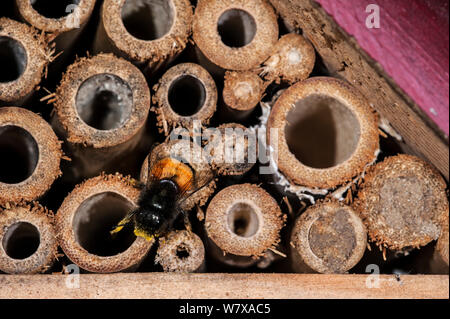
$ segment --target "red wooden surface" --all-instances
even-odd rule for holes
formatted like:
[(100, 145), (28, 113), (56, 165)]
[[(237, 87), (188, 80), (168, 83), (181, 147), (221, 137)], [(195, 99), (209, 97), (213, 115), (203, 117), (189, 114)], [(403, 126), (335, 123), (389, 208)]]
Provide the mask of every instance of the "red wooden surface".
[[(382, 65), (385, 70), (396, 82), (438, 125), (448, 137), (449, 131), (449, 0), (317, 0), (323, 7), (347, 32), (355, 37), (363, 49)], [(380, 9), (380, 29), (370, 29), (366, 27), (366, 20), (370, 13), (366, 13), (366, 7), (371, 4), (377, 4)]]

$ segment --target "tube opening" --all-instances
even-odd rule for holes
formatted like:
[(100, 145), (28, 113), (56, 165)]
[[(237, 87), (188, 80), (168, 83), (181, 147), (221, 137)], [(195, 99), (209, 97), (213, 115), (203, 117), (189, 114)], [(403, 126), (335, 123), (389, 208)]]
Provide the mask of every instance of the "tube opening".
[(134, 207), (132, 203), (120, 195), (112, 192), (105, 192), (107, 193), (97, 194), (85, 200), (79, 207), (74, 215), (73, 226), (76, 241), (87, 251), (91, 254), (104, 257), (114, 256), (125, 251), (132, 245), (136, 238), (133, 232), (132, 222), (117, 234), (111, 235), (110, 232)]
[(30, 0), (31, 6), (32, 4), (33, 9), (43, 16), (50, 19), (58, 19), (63, 18), (74, 12), (81, 0), (56, 0), (58, 1), (52, 0)]
[(201, 81), (195, 77), (188, 75), (183, 75), (176, 79), (172, 82), (168, 92), (168, 100), (171, 107), (174, 112), (181, 116), (191, 116), (197, 113), (204, 105), (206, 101), (206, 91), (205, 87)]
[(259, 220), (257, 215), (253, 207), (246, 203), (236, 203), (230, 208), (228, 215), (228, 224), (232, 232), (241, 237), (245, 237), (246, 238), (251, 237), (256, 234), (259, 228)]
[(5, 252), (10, 258), (18, 260), (22, 260), (27, 258), (33, 255), (38, 249), (40, 245), (40, 234), (37, 228), (33, 225), (29, 223), (25, 222), (17, 222), (9, 227), (4, 237), (2, 242), (3, 248)]
[(181, 259), (185, 259), (189, 257), (190, 255), (190, 253), (188, 249), (184, 244), (181, 244), (177, 246), (176, 253), (177, 258)]
[(252, 42), (256, 34), (257, 29), (255, 20), (250, 14), (243, 10), (237, 9), (231, 9), (223, 13), (219, 19), (218, 24), (218, 31), (223, 43), (230, 47), (238, 48), (246, 46)]
[(98, 74), (87, 79), (80, 87), (76, 97), (76, 108), (79, 116), (86, 124), (98, 130), (113, 130), (122, 127), (131, 116), (133, 105), (133, 92), (127, 83), (117, 76), (110, 74)]
[(5, 83), (14, 81), (20, 78), (25, 71), (27, 64), (27, 56), (26, 51), (22, 44), (16, 40), (12, 38), (4, 36), (0, 36), (0, 70), (1, 68), (0, 77), (0, 83)]
[(323, 95), (311, 95), (297, 102), (294, 107), (287, 115), (287, 124), (285, 130), (287, 144), (290, 150), (296, 157), (301, 162), (305, 165), (313, 168), (322, 169), (336, 166), (348, 160), (355, 151), (357, 147), (360, 137), (360, 125), (354, 113), (346, 106), (335, 98)]
[(168, 34), (174, 23), (175, 12), (172, 1), (162, 0), (126, 0), (122, 8), (122, 20), (127, 31), (134, 37), (141, 40), (148, 41), (156, 40), (161, 38)]
[(33, 174), (37, 166), (39, 158), (39, 148), (37, 143), (31, 134), (23, 128), (9, 125), (7, 126), (0, 127), (0, 182), (8, 184), (17, 184), (26, 180)]

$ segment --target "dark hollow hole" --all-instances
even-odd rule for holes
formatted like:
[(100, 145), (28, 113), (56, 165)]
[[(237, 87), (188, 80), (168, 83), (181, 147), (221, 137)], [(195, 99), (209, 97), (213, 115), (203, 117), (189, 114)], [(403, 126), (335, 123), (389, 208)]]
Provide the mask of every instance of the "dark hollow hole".
[(229, 212), (228, 217), (228, 221), (230, 229), (237, 235), (243, 237), (250, 237), (256, 234), (258, 230), (259, 226), (259, 221), (257, 215), (252, 206), (246, 203), (238, 203), (233, 205)]
[(286, 137), (287, 143), (290, 150), (300, 162), (309, 167), (321, 169), (328, 168), (341, 164), (351, 157), (357, 146), (360, 136), (360, 125), (354, 113), (346, 106), (337, 100), (331, 97), (322, 95), (311, 95), (297, 102), (294, 108), (287, 114)]
[(171, 85), (169, 89), (168, 96), (169, 102), (172, 110), (181, 116), (191, 116), (195, 114), (202, 108), (205, 103), (206, 99), (206, 90), (202, 82), (198, 79), (192, 76), (188, 75), (184, 75), (176, 79)]
[(255, 36), (257, 28), (256, 23), (253, 17), (245, 11), (237, 9), (232, 9), (223, 13), (218, 22), (218, 31), (223, 43), (228, 46), (238, 48), (243, 47), (251, 43)]
[(76, 101), (77, 112), (82, 120), (88, 125), (99, 130), (112, 130), (121, 127), (129, 118), (132, 112), (133, 102), (132, 92), (128, 84), (120, 78), (114, 75), (108, 74), (99, 74), (88, 79), (81, 85), (77, 94)]
[(180, 259), (184, 259), (189, 257), (190, 255), (186, 247), (182, 246), (178, 246), (176, 252), (177, 257)]
[(36, 11), (41, 15), (47, 18), (53, 19), (57, 19), (65, 17), (72, 13), (79, 4), (81, 0), (30, 0), (31, 4), (35, 11)]
[(26, 68), (27, 62), (27, 57), (25, 49), (21, 43), (10, 37), (0, 36), (0, 83), (12, 82), (18, 79), (24, 72)]
[(118, 233), (112, 235), (110, 232), (125, 216), (129, 212), (133, 209), (133, 205), (128, 200), (116, 193), (108, 192), (95, 195), (87, 199), (81, 204), (76, 213), (73, 222), (74, 231), (77, 242), (87, 251), (92, 254), (105, 257), (119, 254), (125, 251), (132, 245), (136, 238), (133, 231), (133, 227), (132, 223), (123, 229)]
[(31, 256), (36, 252), (39, 247), (40, 243), (40, 236), (39, 232), (35, 226), (29, 223), (25, 222), (18, 222), (9, 227), (4, 237), (2, 242), (3, 246), (5, 252), (10, 258), (20, 260), (25, 259)]
[(122, 20), (127, 31), (133, 36), (138, 39), (148, 41), (156, 40), (161, 38), (169, 32), (174, 22), (174, 10), (172, 6), (172, 1), (162, 0), (126, 0), (122, 9)]
[(39, 149), (36, 141), (29, 132), (20, 127), (7, 125), (9, 126), (0, 127), (0, 182), (8, 184), (16, 184), (24, 181), (32, 175), (38, 163), (39, 155)]

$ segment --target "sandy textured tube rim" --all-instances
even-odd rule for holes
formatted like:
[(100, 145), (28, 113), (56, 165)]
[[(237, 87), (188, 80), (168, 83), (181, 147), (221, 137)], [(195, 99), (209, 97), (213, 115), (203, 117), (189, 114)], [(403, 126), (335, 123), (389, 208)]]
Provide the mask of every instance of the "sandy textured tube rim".
[[(98, 148), (105, 148), (119, 145), (127, 141), (138, 133), (145, 124), (148, 116), (150, 105), (150, 92), (145, 78), (138, 68), (124, 59), (118, 58), (111, 54), (100, 54), (91, 58), (81, 58), (69, 67), (56, 91), (55, 111), (59, 121), (64, 128), (67, 140), (71, 143)], [(123, 125), (118, 128), (110, 130), (99, 130), (86, 124), (81, 118), (77, 111), (76, 103), (76, 99), (79, 88), (85, 81), (94, 76), (101, 74), (109, 74), (114, 75), (122, 79), (129, 87), (134, 95), (132, 96), (133, 106), (130, 115)]]
[(37, 32), (25, 24), (14, 21), (7, 18), (0, 18), (0, 37), (5, 37), (13, 39), (21, 44), (25, 51), (26, 55), (26, 66), (24, 71), (18, 79), (10, 82), (0, 82), (0, 101), (11, 102), (20, 100), (28, 96), (36, 87), (40, 83), (44, 73), (44, 67), (49, 63), (49, 58), (47, 55), (47, 44), (38, 36)]
[(227, 71), (225, 75), (225, 80), (224, 84), (223, 97), (225, 104), (232, 109), (240, 111), (249, 111), (254, 109), (262, 99), (266, 86), (263, 80), (258, 75), (251, 71), (237, 72), (231, 72)]
[[(53, 223), (53, 214), (41, 206), (33, 203), (34, 204), (13, 206), (0, 212), (0, 270), (7, 273), (14, 274), (32, 274), (44, 272), (53, 264), (57, 254), (57, 243)], [(31, 255), (24, 259), (16, 259), (12, 258), (6, 254), (4, 247), (2, 243), (4, 238), (11, 226), (22, 222), (27, 223), (32, 225), (38, 230), (40, 242), (36, 251)]]
[[(278, 26), (276, 14), (270, 4), (265, 0), (199, 0), (195, 12), (193, 27), (193, 37), (195, 42), (204, 55), (212, 62), (224, 69), (237, 70), (247, 70), (258, 67), (263, 61), (269, 57), (278, 39)], [(246, 12), (255, 19), (256, 27), (256, 33), (252, 41), (244, 47), (236, 48), (230, 47), (224, 44), (218, 31), (218, 22), (223, 13), (232, 9), (242, 10)]]
[[(185, 231), (174, 231), (168, 234), (160, 243), (155, 260), (157, 262), (162, 266), (165, 272), (194, 272), (200, 269), (204, 262), (205, 255), (205, 251), (203, 243), (199, 236), (192, 232), (184, 230)], [(180, 247), (189, 255), (184, 257), (178, 257), (177, 250)]]
[[(205, 227), (209, 238), (220, 248), (226, 253), (242, 256), (262, 256), (267, 249), (275, 247), (280, 240), (280, 231), (284, 225), (285, 218), (275, 200), (264, 190), (256, 185), (248, 184), (240, 184), (227, 187), (214, 196), (209, 205), (206, 214)], [(243, 203), (251, 207), (257, 216), (258, 222), (258, 227), (255, 233), (249, 237), (243, 237), (236, 234), (230, 229), (228, 218), (229, 212), (235, 203)]]
[(198, 189), (204, 185), (198, 184), (202, 181), (206, 182), (210, 180), (210, 183), (184, 201), (181, 207), (186, 211), (193, 209), (196, 205), (201, 206), (205, 205), (209, 198), (214, 192), (216, 185), (215, 181), (213, 178), (213, 172), (200, 146), (187, 140), (175, 140), (157, 145), (145, 159), (140, 172), (140, 181), (146, 185), (148, 178), (149, 157), (152, 166), (160, 160), (169, 157), (173, 157), (187, 161), (194, 171), (194, 188)]
[[(302, 259), (310, 268), (320, 273), (344, 273), (351, 269), (360, 261), (363, 256), (367, 246), (367, 231), (362, 221), (352, 208), (337, 202), (332, 202), (324, 203), (322, 202), (315, 205), (306, 210), (296, 221), (291, 237), (291, 242)], [(329, 216), (340, 211), (345, 211), (351, 219), (347, 219), (348, 226), (352, 227), (355, 244), (350, 254), (345, 261), (340, 264), (338, 268), (332, 266), (323, 259), (316, 255), (310, 245), (310, 237), (311, 229), (319, 218)], [(339, 241), (336, 245), (342, 244)], [(343, 247), (337, 247), (338, 250)]]
[(443, 231), (437, 243), (437, 244), (436, 248), (440, 256), (447, 266), (449, 266), (449, 233), (448, 224), (446, 228), (444, 231)]
[[(157, 105), (153, 110), (157, 113), (158, 124), (167, 136), (173, 127), (180, 126), (190, 129), (193, 121), (197, 120), (206, 126), (216, 111), (218, 96), (216, 84), (212, 77), (204, 68), (197, 64), (191, 63), (182, 63), (171, 68), (163, 75), (158, 84), (154, 87), (155, 93), (153, 103)], [(169, 101), (169, 95), (171, 86), (175, 81), (185, 76), (191, 76), (199, 81), (204, 88), (205, 94), (203, 105), (196, 113), (190, 116), (182, 116), (174, 111)]]
[[(289, 88), (282, 94), (273, 107), (267, 124), (267, 139), (271, 144), (270, 134), (271, 129), (278, 129), (278, 158), (277, 162), (279, 170), (293, 183), (313, 188), (333, 188), (348, 181), (353, 177), (363, 172), (364, 168), (376, 158), (376, 152), (379, 148), (378, 118), (361, 95), (351, 86), (344, 81), (328, 77), (315, 77), (295, 84)], [(322, 169), (313, 168), (302, 164), (290, 150), (287, 143), (285, 130), (287, 123), (287, 115), (294, 107), (298, 101), (309, 96), (318, 95), (334, 98), (346, 106), (356, 118), (360, 126), (360, 135), (358, 143), (352, 155), (345, 161), (333, 167)]]
[(151, 63), (160, 61), (181, 51), (186, 47), (186, 44), (191, 33), (191, 29), (193, 16), (193, 11), (189, 0), (170, 0), (174, 11), (174, 23), (169, 31), (166, 35), (159, 39), (148, 41), (136, 38), (128, 32), (122, 20), (122, 8), (126, 0), (105, 0), (103, 4), (101, 14), (104, 28), (107, 35), (115, 46), (128, 57), (134, 61)]
[(105, 193), (115, 193), (126, 199), (131, 203), (136, 205), (139, 197), (140, 191), (133, 186), (132, 180), (118, 175), (101, 175), (101, 176), (90, 179), (76, 187), (65, 199), (57, 213), (56, 218), (56, 227), (57, 237), (59, 244), (69, 259), (85, 270), (93, 272), (104, 273), (119, 272), (127, 269), (140, 263), (147, 254), (154, 242), (155, 241), (147, 241), (141, 237), (137, 237), (128, 249), (123, 252), (113, 256), (104, 257), (91, 254), (87, 251), (77, 242), (73, 226), (74, 217), (80, 205), (87, 199), (95, 195)]
[(38, 145), (39, 155), (37, 164), (31, 176), (22, 182), (15, 184), (7, 184), (0, 182), (0, 205), (10, 202), (31, 201), (40, 197), (46, 193), (53, 183), (61, 174), (60, 167), (60, 162), (62, 155), (61, 144), (51, 127), (46, 121), (36, 114), (23, 108), (13, 107), (2, 107), (0, 110), (0, 126), (16, 126), (21, 128), (28, 132), (34, 139)]
[[(38, 13), (31, 4), (31, 0), (15, 0), (20, 14), (29, 24), (38, 29), (50, 33), (55, 33), (57, 34), (75, 29), (87, 22), (95, 6), (95, 0), (80, 0), (76, 10), (64, 17), (57, 19), (48, 18)], [(73, 22), (78, 20), (79, 24), (74, 24)]]
[(294, 33), (283, 35), (276, 44), (274, 52), (268, 60), (264, 63), (263, 72), (265, 75), (266, 80), (277, 81), (278, 83), (281, 79), (286, 82), (292, 84), (299, 81), (305, 80), (310, 75), (314, 68), (316, 58), (314, 48), (311, 43), (302, 36)]
[[(245, 133), (249, 128), (237, 123), (227, 123), (221, 125), (217, 128), (221, 133), (222, 139), (217, 143), (214, 138), (209, 142), (213, 144), (209, 150), (211, 153), (211, 164), (218, 174), (223, 175), (234, 176), (243, 175), (253, 168), (256, 163), (256, 157), (253, 163), (249, 161), (249, 153), (253, 154), (257, 154), (257, 146), (256, 138), (253, 146), (251, 141)], [(236, 149), (234, 153), (237, 159), (238, 154), (237, 150), (242, 150), (243, 152), (244, 163), (226, 163), (225, 152), (225, 136), (227, 128), (232, 129), (241, 129), (244, 133), (244, 144), (240, 147)], [(220, 146), (222, 152), (216, 152)], [(236, 147), (236, 140), (234, 140), (234, 144)]]
[[(367, 227), (370, 239), (380, 245), (396, 251), (408, 247), (421, 247), (437, 239), (448, 224), (449, 205), (446, 193), (446, 183), (437, 170), (426, 162), (414, 156), (401, 154), (397, 156), (390, 157), (370, 169), (366, 176), (354, 205), (355, 209), (360, 215)], [(398, 216), (402, 211), (397, 206), (407, 203), (409, 215), (404, 222), (404, 216)], [(400, 183), (397, 188), (393, 188), (396, 193), (392, 198), (388, 198), (385, 190), (395, 183)], [(390, 206), (388, 215), (380, 206), (384, 204)], [(401, 195), (410, 197), (401, 200)], [(420, 225), (416, 224), (420, 218)], [(405, 189), (405, 194), (400, 193)], [(416, 195), (421, 196), (418, 200)]]

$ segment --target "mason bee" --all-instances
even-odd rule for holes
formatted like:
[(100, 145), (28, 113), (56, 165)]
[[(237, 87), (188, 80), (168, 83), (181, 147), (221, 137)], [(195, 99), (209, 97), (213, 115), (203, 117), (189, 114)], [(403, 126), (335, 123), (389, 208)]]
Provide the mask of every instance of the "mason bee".
[(211, 172), (201, 174), (195, 171), (191, 166), (181, 159), (170, 157), (157, 158), (153, 159), (149, 155), (148, 164), (148, 177), (146, 185), (141, 185), (142, 189), (138, 203), (138, 207), (126, 215), (110, 233), (113, 234), (120, 232), (127, 224), (134, 223), (134, 235), (150, 240), (163, 236), (171, 230), (174, 222), (181, 213), (184, 215), (185, 224), (189, 225), (187, 213), (182, 209), (182, 205), (186, 200), (206, 186), (210, 184), (214, 179), (214, 174)]

